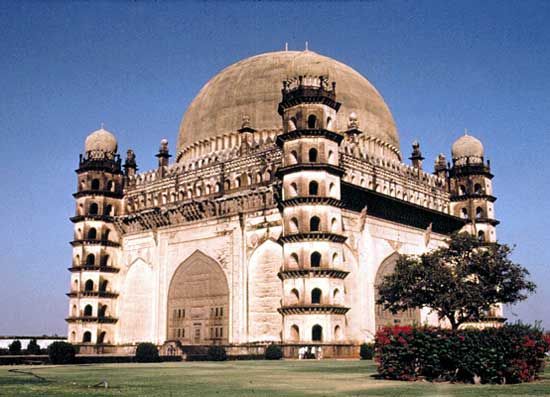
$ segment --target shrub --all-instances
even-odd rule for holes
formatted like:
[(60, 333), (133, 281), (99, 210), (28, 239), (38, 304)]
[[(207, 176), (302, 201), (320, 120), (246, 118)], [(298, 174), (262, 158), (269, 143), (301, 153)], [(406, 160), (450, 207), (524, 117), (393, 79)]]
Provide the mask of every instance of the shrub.
[(372, 360), (374, 356), (375, 349), (374, 347), (374, 343), (362, 343), (360, 347), (360, 356), (362, 360)]
[(27, 350), (27, 354), (32, 355), (38, 355), (41, 353), (41, 349), (36, 340), (37, 339), (31, 339), (28, 344), (26, 350)]
[(413, 380), (423, 377), (429, 380), (472, 382), (479, 377), (481, 383), (515, 383), (532, 381), (543, 370), (545, 354), (550, 347), (541, 330), (527, 325), (517, 324), (494, 328), (489, 328), (481, 330), (469, 329), (455, 331), (425, 327), (387, 327), (376, 333), (376, 359), (380, 376), (387, 379)]
[(19, 340), (15, 340), (8, 346), (9, 352), (9, 353), (13, 355), (20, 354), (21, 352), (22, 346), (20, 341)]
[(73, 345), (69, 343), (60, 341), (56, 341), (48, 346), (48, 355), (52, 364), (69, 364), (74, 363), (75, 359), (75, 349)]
[(265, 359), (270, 360), (280, 360), (283, 356), (283, 352), (280, 346), (276, 344), (272, 344), (268, 345), (265, 351)]
[(208, 361), (223, 361), (227, 360), (227, 355), (225, 350), (222, 346), (213, 345), (208, 348), (207, 355)]
[(159, 362), (160, 360), (158, 349), (156, 345), (152, 343), (140, 343), (137, 347), (135, 355), (135, 361), (142, 363), (155, 362)]

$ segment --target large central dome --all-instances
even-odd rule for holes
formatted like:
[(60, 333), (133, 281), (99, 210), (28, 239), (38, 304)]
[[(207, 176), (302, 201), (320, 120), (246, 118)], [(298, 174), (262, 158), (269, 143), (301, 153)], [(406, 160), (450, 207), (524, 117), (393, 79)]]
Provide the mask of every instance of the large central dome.
[(281, 118), (277, 112), (277, 107), (281, 99), (282, 81), (299, 75), (328, 76), (329, 80), (336, 82), (337, 101), (342, 103), (337, 120), (337, 130), (341, 132), (347, 130), (350, 114), (355, 112), (359, 125), (359, 129), (372, 138), (377, 138), (399, 152), (399, 139), (393, 118), (388, 107), (381, 96), (371, 83), (349, 66), (327, 57), (308, 51), (282, 51), (263, 54), (242, 60), (226, 68), (209, 81), (201, 90), (186, 112), (180, 126), (178, 141), (178, 153), (196, 142), (234, 132), (241, 127), (244, 114), (250, 116), (250, 126), (257, 130), (278, 130), (282, 128)]

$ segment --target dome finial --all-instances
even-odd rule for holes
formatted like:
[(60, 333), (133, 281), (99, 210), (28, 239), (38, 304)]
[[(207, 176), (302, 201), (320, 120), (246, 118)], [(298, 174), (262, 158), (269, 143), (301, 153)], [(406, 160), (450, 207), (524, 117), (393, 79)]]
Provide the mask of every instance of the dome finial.
[(468, 134), (468, 129), (466, 128), (464, 128), (464, 136), (467, 136)]
[(308, 41), (305, 41), (305, 51), (306, 51), (310, 50), (308, 48)]
[(285, 42), (285, 51), (288, 51), (288, 42)]

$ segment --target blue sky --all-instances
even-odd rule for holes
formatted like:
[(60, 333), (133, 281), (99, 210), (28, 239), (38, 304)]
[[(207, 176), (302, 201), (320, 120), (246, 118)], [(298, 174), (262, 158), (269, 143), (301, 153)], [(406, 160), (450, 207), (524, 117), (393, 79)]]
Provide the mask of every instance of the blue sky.
[(494, 171), (499, 241), (517, 245), (513, 259), (529, 268), (539, 292), (506, 312), (510, 320), (541, 321), (550, 329), (550, 262), (549, 179), (546, 159), (550, 144), (550, 23), (550, 2), (541, 1), (460, 1), (395, 1), (299, 3), (270, 2), (46, 2), (4, 1), (0, 3), (0, 160), (2, 197), (0, 255), (0, 334), (66, 333), (67, 298), (72, 232), (74, 173), (86, 135), (103, 124), (117, 135), (121, 153), (134, 148), (141, 171), (153, 168), (160, 139), (167, 137), (173, 151), (181, 116), (202, 85), (224, 67), (243, 58), (260, 53), (283, 49), (287, 41), (291, 50), (302, 50), (307, 39), (310, 49), (346, 63), (365, 75), (380, 91), (392, 111), (400, 133), (402, 150), (408, 156), (412, 140), (419, 139), (429, 170), (437, 153), (449, 154), (452, 142), (466, 129), (483, 141)]

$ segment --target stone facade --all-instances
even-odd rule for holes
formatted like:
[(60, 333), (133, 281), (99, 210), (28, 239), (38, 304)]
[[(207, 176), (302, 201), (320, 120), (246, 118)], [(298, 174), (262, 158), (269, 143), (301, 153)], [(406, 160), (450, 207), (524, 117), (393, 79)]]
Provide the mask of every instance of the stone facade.
[[(176, 344), (185, 346), (222, 344), (242, 352), (273, 341), (286, 343), (285, 354), (293, 355), (297, 346), (310, 343), (326, 345), (328, 355), (354, 355), (354, 346), (372, 339), (377, 328), (388, 324), (437, 323), (437, 317), (426, 309), (391, 315), (375, 305), (376, 287), (384, 275), (392, 271), (398, 254), (420, 254), (443, 244), (446, 236), (462, 228), (489, 242), (496, 240), (490, 169), (478, 147), (470, 154), (471, 142), (461, 142), (453, 152), (453, 166), (440, 154), (433, 173), (423, 172), (419, 144), (413, 145), (412, 166), (402, 163), (396, 132), (373, 133), (361, 130), (360, 120), (372, 120), (372, 114), (383, 114), (385, 127), (394, 124), (382, 110), (358, 116), (353, 110), (342, 122), (339, 83), (326, 75), (309, 75), (308, 62), (301, 62), (299, 74), (285, 78), (278, 92), (280, 127), (256, 129), (252, 117), (242, 113), (240, 126), (226, 126), (226, 133), (181, 139), (176, 162), (169, 164), (168, 141), (162, 140), (158, 154), (158, 169), (138, 174), (135, 155), (129, 149), (124, 165), (118, 155), (115, 137), (103, 128), (89, 135), (77, 172), (76, 213), (74, 217), (73, 259), (69, 297), (69, 340), (91, 351), (129, 351), (137, 342), (150, 341), (160, 345)], [(369, 82), (373, 104), (384, 103)], [(188, 112), (184, 118), (192, 118), (194, 129), (198, 117)], [(329, 70), (336, 62), (322, 56)], [(244, 61), (227, 69), (250, 67)], [(217, 76), (204, 88), (211, 90)], [(344, 76), (339, 63), (337, 76)], [(202, 92), (197, 100), (204, 101)]]

